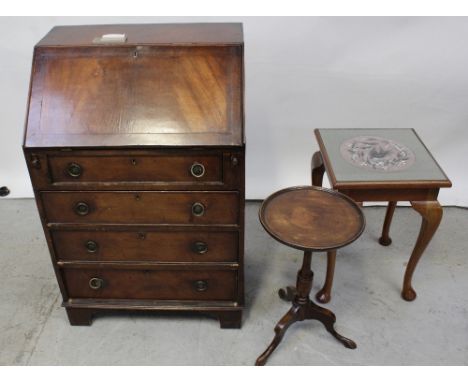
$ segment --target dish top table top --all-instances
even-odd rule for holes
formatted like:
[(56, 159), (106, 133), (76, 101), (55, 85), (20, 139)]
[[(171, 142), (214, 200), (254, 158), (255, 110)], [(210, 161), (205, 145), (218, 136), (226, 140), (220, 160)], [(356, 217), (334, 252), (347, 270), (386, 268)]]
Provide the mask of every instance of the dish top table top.
[(303, 250), (322, 251), (343, 247), (357, 239), (361, 234), (365, 226), (365, 218), (360, 208), (351, 199), (344, 195), (334, 191), (311, 186), (300, 186), (281, 190), (268, 197), (263, 203), (259, 213), (261, 223), (267, 232), (277, 240), (291, 247)]

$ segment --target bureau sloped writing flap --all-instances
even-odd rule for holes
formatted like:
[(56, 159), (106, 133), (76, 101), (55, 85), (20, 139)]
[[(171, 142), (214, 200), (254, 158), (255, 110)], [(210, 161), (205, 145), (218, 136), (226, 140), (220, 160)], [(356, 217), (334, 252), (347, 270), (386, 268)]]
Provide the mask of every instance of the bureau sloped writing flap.
[(242, 46), (203, 47), (197, 46), (164, 46), (102, 47), (69, 48), (44, 48), (36, 51), (34, 62), (25, 146), (30, 147), (69, 146), (93, 146), (188, 145), (241, 145), (243, 140), (242, 127)]

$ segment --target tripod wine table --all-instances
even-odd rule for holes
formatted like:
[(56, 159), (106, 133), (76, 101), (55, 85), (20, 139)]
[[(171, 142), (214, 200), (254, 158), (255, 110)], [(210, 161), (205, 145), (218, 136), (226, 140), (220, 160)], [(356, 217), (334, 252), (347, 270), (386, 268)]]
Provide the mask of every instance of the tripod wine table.
[(280, 343), (288, 327), (295, 322), (310, 319), (319, 320), (331, 334), (346, 347), (352, 349), (356, 348), (356, 344), (351, 340), (340, 335), (333, 327), (336, 320), (334, 313), (317, 305), (310, 300), (309, 295), (312, 287), (313, 275), (311, 268), (312, 252), (332, 251), (349, 244), (360, 236), (365, 226), (365, 219), (359, 206), (348, 197), (332, 190), (308, 186), (285, 188), (273, 194), (264, 201), (259, 213), (260, 222), (268, 233), (278, 241), (288, 246), (304, 251), (303, 264), (297, 275), (296, 287), (288, 287), (279, 290), (279, 296), (286, 301), (292, 301), (292, 306), (275, 327), (275, 337), (265, 352), (258, 357), (256, 365), (260, 366), (265, 364), (268, 358)]

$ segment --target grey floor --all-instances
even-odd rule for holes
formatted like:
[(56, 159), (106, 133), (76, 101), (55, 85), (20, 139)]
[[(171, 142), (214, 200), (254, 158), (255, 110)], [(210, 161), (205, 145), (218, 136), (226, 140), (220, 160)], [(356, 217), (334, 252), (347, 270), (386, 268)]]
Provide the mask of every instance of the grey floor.
[[(53, 273), (34, 200), (11, 200), (0, 200), (0, 365), (251, 365), (272, 339), (274, 324), (290, 307), (276, 296), (278, 287), (293, 283), (301, 260), (301, 254), (274, 241), (262, 229), (257, 218), (259, 203), (248, 202), (246, 218), (246, 307), (243, 328), (239, 330), (221, 330), (216, 320), (203, 317), (140, 315), (103, 316), (96, 319), (91, 327), (71, 327), (68, 323)], [(289, 329), (283, 341), (270, 359), (269, 365), (468, 365), (468, 270), (467, 243), (468, 210), (445, 207), (442, 224), (421, 261), (414, 277), (414, 285), (419, 297), (409, 304), (400, 298), (400, 288), (406, 263), (419, 229), (419, 216), (409, 208), (397, 208), (392, 229), (393, 243), (391, 247), (381, 247), (377, 242), (385, 210), (379, 207), (365, 207), (367, 227), (361, 238), (338, 254), (333, 300), (328, 306), (337, 314), (337, 328), (342, 334), (355, 340), (359, 347), (355, 350), (346, 349), (326, 332), (319, 322), (308, 321), (296, 324)], [(325, 256), (317, 253), (312, 261), (315, 274), (314, 294), (324, 279)]]

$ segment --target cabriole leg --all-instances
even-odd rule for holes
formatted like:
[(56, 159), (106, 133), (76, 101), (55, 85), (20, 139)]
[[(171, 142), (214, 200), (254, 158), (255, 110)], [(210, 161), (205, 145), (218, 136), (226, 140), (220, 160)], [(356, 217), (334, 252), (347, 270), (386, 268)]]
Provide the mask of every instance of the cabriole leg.
[(312, 173), (311, 175), (312, 179), (312, 185), (315, 186), (321, 187), (322, 186), (324, 171), (325, 173), (325, 169), (320, 151), (316, 151), (313, 155), (311, 163)]
[(410, 301), (414, 300), (417, 296), (415, 291), (412, 286), (412, 277), (418, 262), (427, 246), (435, 233), (440, 223), (443, 214), (443, 210), (438, 201), (414, 201), (410, 203), (415, 211), (416, 210), (422, 217), (422, 221), (419, 235), (407, 266), (404, 278), (402, 293), (403, 299)]
[(328, 303), (331, 299), (331, 293), (333, 282), (335, 268), (336, 260), (336, 256), (337, 250), (327, 251), (327, 263), (326, 278), (323, 287), (317, 293), (315, 297), (319, 302), (324, 303)]
[(392, 241), (389, 235), (390, 228), (395, 209), (397, 202), (395, 201), (390, 201), (387, 208), (384, 223), (381, 237), (379, 239), (379, 243), (384, 246), (389, 246), (392, 242)]

